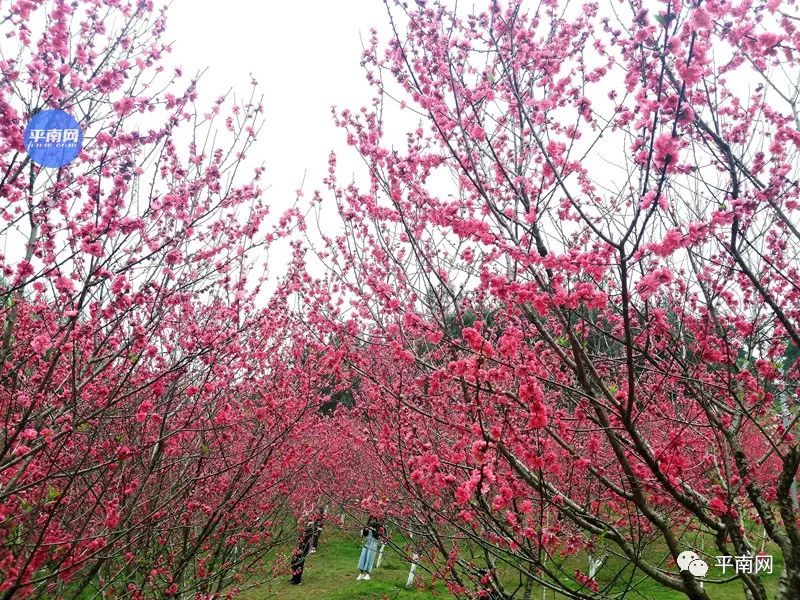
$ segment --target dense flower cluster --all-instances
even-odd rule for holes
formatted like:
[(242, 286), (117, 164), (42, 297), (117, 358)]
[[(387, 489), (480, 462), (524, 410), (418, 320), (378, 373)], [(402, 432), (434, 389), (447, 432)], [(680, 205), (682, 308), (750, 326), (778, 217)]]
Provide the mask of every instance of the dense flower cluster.
[[(333, 112), (344, 138), (370, 169), (365, 185), (339, 183), (335, 155), (313, 208), (338, 208), (342, 228), (325, 227), (317, 240), (297, 207), (271, 222), (260, 187), (261, 166), (244, 178), (262, 110), (255, 96), (237, 104), (224, 97), (202, 109), (194, 82), (164, 71), (164, 12), (141, 0), (14, 0), (1, 8), (0, 223), (6, 243), (0, 260), (0, 600), (21, 597), (79, 598), (83, 593), (130, 599), (235, 595), (253, 566), (292, 535), (293, 518), (320, 506), (387, 514), (406, 531), (411, 548), (459, 598), (506, 597), (512, 578), (530, 595), (535, 587), (579, 599), (631, 596), (644, 579), (695, 600), (707, 600), (711, 584), (668, 566), (699, 539), (726, 555), (754, 555), (768, 543), (783, 560), (775, 598), (800, 598), (800, 509), (796, 497), (800, 332), (799, 20), (794, 0), (625, 3), (622, 11), (597, 3), (490, 3), (484, 12), (455, 11), (442, 2), (390, 3), (394, 38), (382, 45), (373, 31), (362, 61), (377, 98), (370, 107)], [(77, 161), (60, 170), (41, 169), (29, 160), (22, 140), (23, 123), (43, 108), (64, 108), (80, 122), (86, 143)], [(287, 240), (288, 270), (267, 292), (266, 246)], [(411, 114), (404, 145), (384, 134), (384, 119), (402, 119)], [(741, 573), (749, 599), (767, 600), (759, 573)], [(326, 263), (324, 278), (307, 261), (314, 254)]]
[[(223, 97), (205, 111), (196, 104), (194, 83), (162, 76), (164, 15), (140, 0), (65, 2), (15, 1), (2, 6), (3, 61), (0, 65), (0, 215), (5, 254), (0, 262), (0, 598), (78, 598), (90, 590), (105, 597), (153, 598), (192, 593), (205, 598), (236, 590), (251, 565), (293, 533), (287, 519), (310, 448), (302, 442), (318, 421), (319, 355), (304, 345), (299, 323), (287, 309), (291, 283), (281, 284), (268, 302), (259, 301), (266, 265), (257, 252), (269, 242), (288, 235), (295, 221), (291, 213), (265, 233), (266, 210), (259, 185), (262, 169), (241, 180), (262, 112), (255, 97), (235, 105)], [(33, 164), (23, 148), (22, 131), (29, 117), (44, 108), (60, 108), (75, 116), (84, 132), (84, 148), (76, 162), (52, 171)]]
[[(800, 513), (794, 483), (800, 458), (796, 437), (800, 365), (800, 214), (798, 210), (800, 29), (795, 2), (744, 2), (577, 4), (550, 0), (537, 5), (489, 2), (484, 12), (453, 10), (445, 2), (392, 3), (395, 38), (382, 45), (374, 34), (362, 61), (376, 95), (373, 106), (334, 114), (349, 141), (370, 168), (369, 185), (339, 185), (334, 173), (326, 180), (347, 232), (329, 243), (330, 279), (319, 282), (342, 302), (306, 303), (310, 317), (323, 330), (352, 341), (345, 368), (360, 381), (352, 413), (354, 439), (373, 446), (395, 483), (393, 510), (454, 593), (466, 599), (501, 590), (512, 580), (579, 598), (619, 597), (642, 577), (696, 600), (708, 599), (708, 590), (688, 572), (661, 568), (701, 539), (714, 546), (711, 554), (750, 555), (768, 542), (785, 561), (775, 597), (800, 598)], [(384, 132), (384, 121), (410, 115), (405, 145)], [(759, 574), (739, 574), (750, 599), (769, 597)], [(604, 555), (616, 558), (597, 579)], [(589, 568), (574, 568), (589, 556)]]

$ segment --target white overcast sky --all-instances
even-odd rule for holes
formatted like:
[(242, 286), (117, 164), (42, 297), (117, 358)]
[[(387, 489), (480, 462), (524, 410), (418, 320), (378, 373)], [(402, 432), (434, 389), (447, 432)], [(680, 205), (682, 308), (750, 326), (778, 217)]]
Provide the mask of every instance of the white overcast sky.
[(343, 132), (333, 125), (329, 107), (357, 109), (368, 104), (374, 93), (366, 84), (360, 64), (362, 41), (368, 41), (370, 26), (381, 32), (387, 31), (387, 16), (382, 0), (174, 0), (168, 14), (167, 38), (173, 42), (172, 60), (182, 65), (186, 76), (207, 67), (200, 89), (201, 98), (211, 101), (230, 88), (249, 94), (250, 73), (259, 81), (263, 94), (266, 120), (255, 153), (266, 165), (265, 184), (270, 186), (266, 194), (275, 215), (293, 203), (295, 190), (299, 187), (307, 170), (304, 189), (307, 195), (321, 187), (330, 151), (336, 149), (341, 165), (358, 168), (353, 149), (345, 145)]

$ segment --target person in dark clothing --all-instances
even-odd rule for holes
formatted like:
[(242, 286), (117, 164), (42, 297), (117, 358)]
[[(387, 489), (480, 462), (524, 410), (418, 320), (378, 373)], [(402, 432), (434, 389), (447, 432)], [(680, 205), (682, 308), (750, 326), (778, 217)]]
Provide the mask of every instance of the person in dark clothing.
[(320, 508), (313, 522), (314, 530), (311, 540), (310, 548), (309, 553), (315, 553), (317, 549), (322, 530), (324, 519), (325, 512), (324, 508)]
[(301, 583), (304, 567), (305, 560), (310, 551), (312, 539), (316, 528), (313, 521), (309, 522), (299, 537), (297, 547), (293, 554), (291, 563), (292, 575), (291, 584), (298, 585)]

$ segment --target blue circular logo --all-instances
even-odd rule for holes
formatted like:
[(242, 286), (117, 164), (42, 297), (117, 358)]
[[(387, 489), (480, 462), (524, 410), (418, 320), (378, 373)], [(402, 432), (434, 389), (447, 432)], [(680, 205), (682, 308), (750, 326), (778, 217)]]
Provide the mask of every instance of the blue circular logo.
[(29, 122), (24, 133), (24, 141), (25, 147), (32, 161), (40, 166), (52, 168), (62, 167), (71, 162), (77, 157), (82, 148), (83, 134), (77, 121), (65, 111), (52, 109), (39, 112)]

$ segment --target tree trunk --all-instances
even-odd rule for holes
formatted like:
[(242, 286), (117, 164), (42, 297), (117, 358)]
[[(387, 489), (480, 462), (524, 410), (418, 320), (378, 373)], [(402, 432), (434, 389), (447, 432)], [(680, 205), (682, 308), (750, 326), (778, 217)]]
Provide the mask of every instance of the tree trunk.
[(776, 590), (775, 600), (794, 600), (800, 598), (800, 573), (795, 570), (788, 571), (784, 564)]
[(417, 568), (417, 562), (419, 559), (419, 555), (415, 552), (412, 557), (412, 561), (409, 573), (405, 587), (408, 589), (412, 588), (415, 577), (415, 573)]

